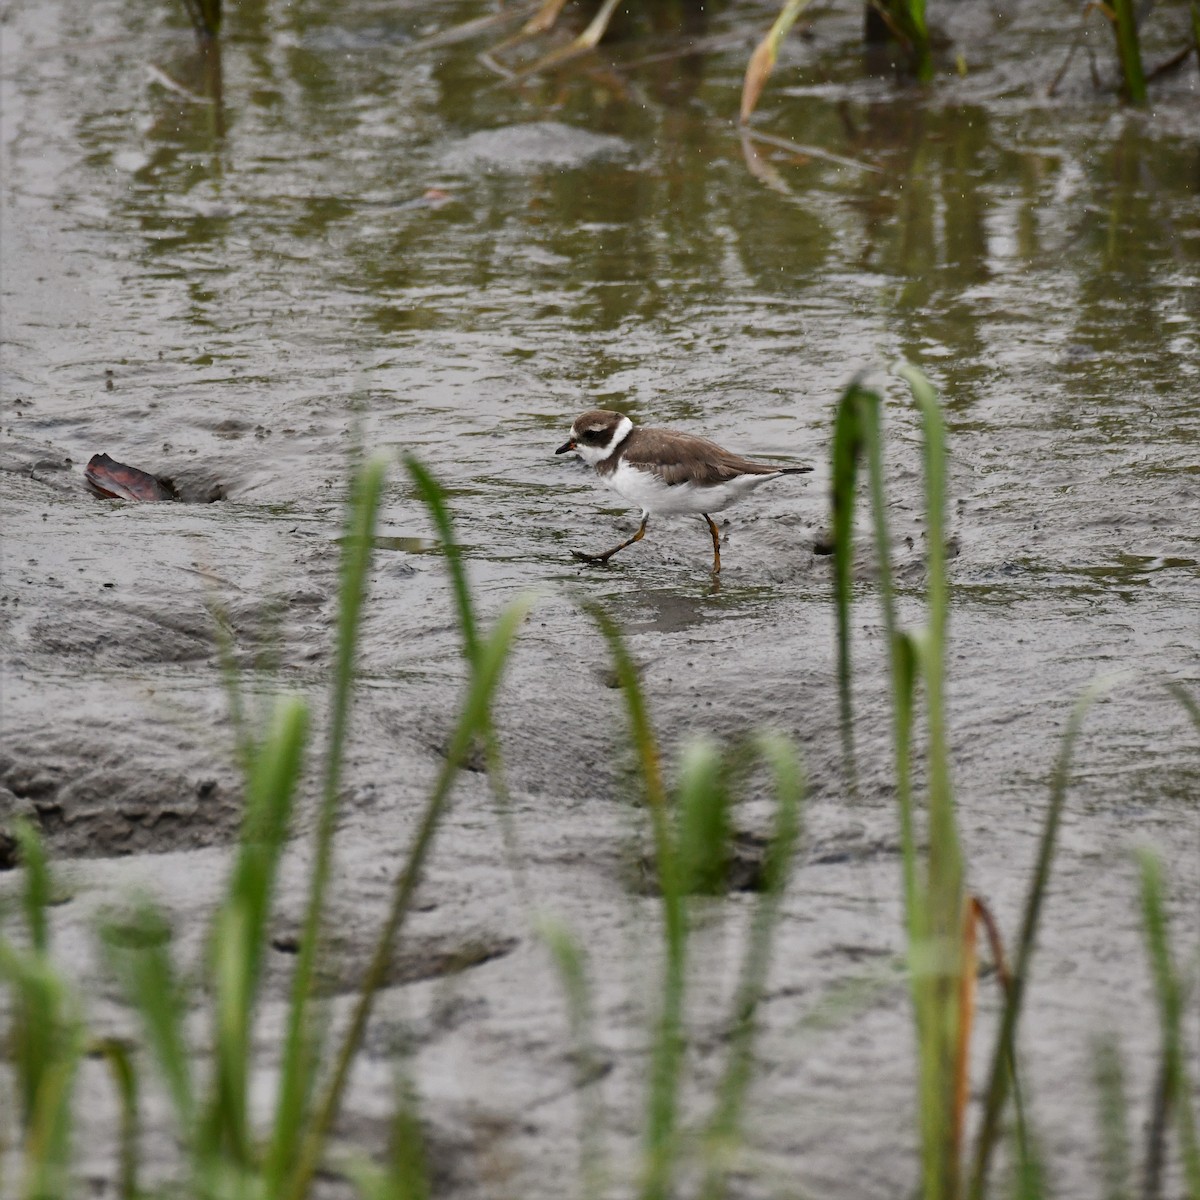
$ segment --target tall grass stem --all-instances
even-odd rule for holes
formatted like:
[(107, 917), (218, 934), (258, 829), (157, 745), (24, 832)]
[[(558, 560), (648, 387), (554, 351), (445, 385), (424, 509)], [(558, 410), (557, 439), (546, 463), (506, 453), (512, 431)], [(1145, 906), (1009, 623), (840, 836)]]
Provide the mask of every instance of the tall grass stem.
[(1012, 1079), (1011, 1064), (1015, 1062), (1015, 1036), (1020, 1017), (1043, 902), (1057, 845), (1057, 836), (1068, 788), (1074, 748), (1089, 708), (1116, 682), (1111, 677), (1093, 682), (1074, 705), (1062, 740), (1051, 780), (1050, 796), (1025, 905), (1013, 963), (1011, 986), (1007, 993), (991, 1058), (968, 1190), (968, 1200), (983, 1200), (987, 1193), (990, 1165), (1000, 1131), (1000, 1122)]
[(290, 998), (274, 1127), (264, 1171), (270, 1189), (277, 1193), (292, 1169), (297, 1148), (298, 1131), (302, 1129), (313, 1086), (316, 1052), (309, 1010), (333, 850), (333, 837), (345, 744), (349, 724), (358, 640), (375, 530), (386, 470), (385, 459), (376, 456), (363, 464), (354, 477), (347, 508), (346, 529), (342, 544), (337, 639), (322, 796), (315, 835), (309, 892)]

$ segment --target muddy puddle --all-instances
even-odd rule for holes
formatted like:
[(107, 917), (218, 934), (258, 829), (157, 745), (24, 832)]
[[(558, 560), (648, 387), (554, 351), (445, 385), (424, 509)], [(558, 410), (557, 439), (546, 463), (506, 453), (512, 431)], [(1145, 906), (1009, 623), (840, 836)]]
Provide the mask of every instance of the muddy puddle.
[[(1147, 843), (1164, 855), (1182, 952), (1194, 952), (1200, 896), (1200, 748), (1163, 680), (1200, 690), (1200, 79), (1194, 60), (1153, 84), (1151, 108), (1134, 113), (1091, 83), (1114, 78), (1107, 30), (1093, 29), (1048, 97), (1077, 31), (1059, 9), (961, 4), (940, 14), (948, 44), (927, 92), (861, 53), (858, 12), (823, 13), (787, 43), (754, 127), (800, 147), (741, 143), (735, 122), (745, 58), (771, 7), (727, 6), (689, 29), (633, 29), (604, 56), (547, 79), (507, 85), (476, 58), (491, 36), (437, 46), (421, 40), (478, 12), (469, 4), (230, 5), (216, 106), (180, 6), (58, 0), (7, 7), (2, 62), (3, 695), (0, 814), (26, 813), (43, 829), (63, 892), (53, 928), (99, 1032), (135, 1032), (96, 956), (94, 926), (109, 906), (144, 891), (161, 899), (195, 962), (241, 816), (219, 646), (227, 637), (252, 708), (286, 689), (324, 706), (348, 465), (362, 448), (395, 453), (376, 549), (338, 850), (336, 917), (326, 988), (336, 1018), (343, 1014), (455, 716), (465, 672), (438, 540), (397, 460), (413, 452), (447, 485), (480, 607), (489, 615), (526, 589), (539, 593), (500, 698), (518, 871), (483, 773), (466, 772), (371, 1030), (339, 1132), (347, 1145), (382, 1146), (400, 1063), (419, 1089), (439, 1195), (558, 1198), (578, 1170), (580, 1108), (562, 995), (532, 917), (548, 910), (571, 925), (589, 951), (610, 1153), (627, 1166), (640, 1138), (658, 910), (637, 872), (644, 848), (623, 709), (603, 644), (579, 603), (600, 599), (627, 630), (665, 747), (780, 728), (802, 746), (811, 786), (802, 859), (787, 899), (763, 1022), (738, 1196), (900, 1197), (915, 1177), (914, 1088), (881, 628), (865, 561), (857, 620), (863, 797), (849, 803), (840, 774), (827, 501), (831, 405), (860, 369), (892, 397), (887, 454), (897, 566), (918, 617), (922, 532), (918, 430), (886, 365), (902, 355), (922, 366), (944, 395), (951, 448), (951, 731), (971, 886), (1014, 931), (1057, 744), (1075, 698), (1098, 673), (1128, 672), (1087, 719), (1022, 1034), (1031, 1109), (1060, 1196), (1095, 1196), (1100, 1186), (1092, 1084), (1096, 1038), (1119, 1035), (1138, 1114), (1147, 1113), (1157, 1041), (1130, 850)], [(558, 447), (576, 413), (597, 405), (704, 433), (741, 452), (816, 466), (728, 512), (719, 590), (701, 522), (661, 523), (603, 570), (571, 561), (632, 534), (637, 520)], [(689, 1112), (706, 1112), (752, 894), (706, 905), (695, 943)], [(100, 1064), (81, 1076), (80, 1174), (95, 1196), (116, 1195), (116, 1103)], [(307, 839), (299, 835), (284, 872), (262, 1035), (276, 1033), (303, 903)], [(181, 501), (139, 505), (96, 497), (82, 471), (97, 452), (171, 480)], [(144, 1146), (151, 1175), (175, 1161), (165, 1100), (151, 1089)], [(1148, 60), (1182, 44), (1183, 5), (1157, 12)], [(736, 815), (748, 847), (768, 826), (771, 804), (756, 784)]]

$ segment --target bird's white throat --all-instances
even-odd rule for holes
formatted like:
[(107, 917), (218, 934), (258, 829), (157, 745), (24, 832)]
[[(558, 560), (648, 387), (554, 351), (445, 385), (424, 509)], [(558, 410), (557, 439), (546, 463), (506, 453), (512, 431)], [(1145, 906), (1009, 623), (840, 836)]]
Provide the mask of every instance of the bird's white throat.
[(620, 444), (633, 431), (633, 424), (629, 417), (623, 415), (620, 421), (614, 428), (612, 435), (605, 444), (598, 446), (589, 445), (576, 439), (575, 450), (587, 464), (594, 467), (609, 457)]

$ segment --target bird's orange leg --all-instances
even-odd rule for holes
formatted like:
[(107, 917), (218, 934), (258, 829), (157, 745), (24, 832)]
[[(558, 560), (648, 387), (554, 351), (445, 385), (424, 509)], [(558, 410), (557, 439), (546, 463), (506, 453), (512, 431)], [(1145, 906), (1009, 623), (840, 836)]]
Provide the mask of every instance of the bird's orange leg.
[(717, 574), (721, 571), (720, 550), (720, 536), (717, 525), (708, 514), (702, 514), (708, 525), (712, 539), (714, 555), (713, 566), (713, 573)]
[(605, 563), (616, 553), (630, 545), (641, 540), (645, 534), (648, 522), (648, 514), (645, 514), (636, 533), (630, 538), (616, 546), (600, 554), (590, 554), (578, 551), (571, 551), (575, 558), (581, 561), (593, 563)]

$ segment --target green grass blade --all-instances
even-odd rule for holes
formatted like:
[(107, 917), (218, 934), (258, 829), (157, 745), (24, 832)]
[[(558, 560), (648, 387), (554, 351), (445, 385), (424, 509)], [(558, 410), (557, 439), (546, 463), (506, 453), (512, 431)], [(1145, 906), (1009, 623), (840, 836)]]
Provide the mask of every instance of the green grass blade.
[(69, 1000), (65, 983), (48, 973), (43, 991), (49, 1006), (41, 1018), (54, 1028), (54, 1055), (40, 1075), (31, 1118), (25, 1133), (24, 1150), (25, 1178), (23, 1193), (25, 1200), (56, 1200), (71, 1193), (71, 1147), (73, 1086), (84, 1048), (83, 1030), (77, 1019), (66, 1014)]
[(211, 40), (219, 35), (222, 19), (222, 0), (184, 0), (184, 4), (198, 37)]
[(245, 1168), (252, 1162), (253, 1135), (248, 1114), (248, 1087), (253, 1051), (253, 1020), (275, 882), (301, 772), (308, 727), (308, 709), (297, 699), (279, 701), (270, 731), (254, 754), (247, 784), (241, 844), (224, 901), (215, 921), (212, 942), (212, 977), (216, 984), (215, 1073), (212, 1099), (202, 1130), (203, 1145), (208, 1153), (222, 1153)]
[(431, 1192), (416, 1091), (410, 1080), (400, 1078), (388, 1147), (388, 1164), (386, 1169), (378, 1167), (363, 1155), (354, 1158), (342, 1168), (352, 1181), (363, 1200), (429, 1200)]
[(422, 500), (428, 509), (436, 527), (442, 545), (455, 599), (460, 629), (463, 637), (465, 655), (469, 663), (476, 664), (480, 649), (477, 625), (464, 566), (461, 549), (454, 534), (452, 522), (442, 488), (420, 461), (411, 455), (405, 457), (404, 462)]
[(1184, 1179), (1189, 1200), (1200, 1200), (1200, 1149), (1187, 1064), (1183, 1031), (1183, 988), (1174, 964), (1159, 860), (1151, 851), (1143, 849), (1138, 854), (1141, 878), (1141, 898), (1147, 948), (1155, 987), (1162, 1037), (1162, 1060), (1163, 1088), (1168, 1118), (1173, 1113), (1182, 1153)]
[(145, 902), (123, 920), (109, 920), (100, 930), (108, 961), (143, 1024), (152, 1054), (171, 1096), (179, 1129), (185, 1144), (193, 1148), (197, 1137), (194, 1122), (196, 1107), (190, 1060), (184, 1029), (186, 998), (178, 981), (170, 951), (172, 932), (166, 919), (158, 908)]
[(342, 549), (338, 627), (329, 734), (321, 802), (307, 905), (291, 992), (274, 1127), (265, 1170), (269, 1190), (276, 1192), (293, 1167), (300, 1133), (311, 1096), (316, 1050), (309, 1012), (326, 890), (332, 861), (333, 836), (356, 665), (356, 652), (380, 501), (386, 473), (385, 460), (378, 456), (367, 461), (356, 474), (349, 498)]
[(1094, 1080), (1097, 1098), (1097, 1110), (1104, 1181), (1103, 1200), (1130, 1200), (1131, 1162), (1131, 1140), (1128, 1122), (1129, 1108), (1122, 1063), (1115, 1039), (1107, 1038), (1096, 1044), (1094, 1060)]
[(1145, 105), (1147, 98), (1147, 88), (1140, 47), (1135, 0), (1112, 0), (1112, 7), (1115, 14), (1114, 27), (1126, 98), (1134, 105)]
[(490, 706), (517, 633), (534, 600), (524, 596), (508, 605), (502, 612), (489, 639), (483, 643), (465, 703), (449, 745), (443, 768), (430, 796), (403, 869), (394, 886), (390, 908), (360, 990), (360, 994), (330, 1077), (298, 1152), (286, 1190), (276, 1193), (297, 1200), (305, 1197), (323, 1152), (324, 1142), (335, 1117), (353, 1058), (359, 1047), (377, 993), (389, 965), (395, 940), (407, 915), (454, 782), (476, 738), (482, 735), (490, 720)]
[(1052, 1194), (1048, 1186), (1045, 1163), (1036, 1139), (1028, 1137), (1019, 1138), (1014, 1135), (1012, 1139), (1013, 1177), (1011, 1193), (1014, 1200), (1047, 1200)]
[(911, 782), (912, 739), (916, 712), (916, 692), (918, 676), (918, 650), (913, 638), (902, 632), (896, 632), (891, 652), (894, 757), (897, 783), (897, 803), (900, 831), (902, 877), (906, 930), (910, 947), (924, 934), (923, 914), (918, 898), (918, 848), (915, 828)]
[(720, 755), (712, 742), (706, 739), (697, 739), (686, 746), (683, 752), (677, 789), (676, 836), (679, 860), (680, 886), (684, 894), (720, 894), (726, 890), (731, 841), (729, 798)]
[(660, 756), (656, 739), (649, 721), (637, 668), (614, 621), (599, 604), (589, 603), (583, 606), (599, 628), (612, 656), (618, 684), (622, 692), (646, 804), (652, 818), (656, 849), (669, 842), (667, 818), (667, 797), (662, 775)]
[(31, 825), (23, 819), (18, 819), (14, 824), (14, 832), (19, 848), (20, 859), (25, 868), (22, 900), (27, 929), (32, 947), (38, 954), (45, 954), (49, 948), (49, 932), (46, 914), (51, 895), (51, 881), (41, 840)]
[(834, 588), (837, 631), (839, 708), (844, 770), (851, 799), (857, 796), (857, 775), (854, 743), (850, 613), (853, 596), (853, 530), (857, 488), (858, 465), (864, 439), (861, 427), (863, 407), (861, 400), (864, 390), (855, 379), (843, 393), (836, 410), (831, 452), (831, 505), (834, 548)]
[[(468, 583), (462, 551), (454, 532), (452, 520), (443, 489), (424, 465), (413, 456), (406, 456), (404, 461), (420, 497), (429, 511), (441, 542), (454, 596), (459, 626), (464, 641), (464, 655), (469, 663), (476, 664), (480, 651), (477, 619)], [(506, 855), (519, 893), (524, 897), (528, 890), (518, 848), (516, 831), (512, 816), (513, 805), (507, 784), (499, 739), (492, 721), (483, 735), (488, 780), (496, 799)]]
[(417, 1093), (410, 1081), (402, 1081), (394, 1123), (390, 1151), (396, 1200), (427, 1200), (431, 1192)]
[(756, 740), (757, 749), (773, 770), (776, 799), (775, 823), (764, 866), (763, 889), (752, 922), (732, 1014), (728, 1061), (717, 1089), (717, 1102), (706, 1132), (709, 1159), (700, 1200), (723, 1200), (727, 1193), (729, 1162), (737, 1146), (746, 1094), (753, 1069), (753, 1050), (758, 1006), (764, 990), (771, 959), (770, 953), (782, 896), (786, 886), (800, 832), (800, 808), (804, 791), (803, 771), (793, 746), (783, 736), (765, 735)]
[[(918, 903), (917, 845), (914, 831), (911, 758), (916, 686), (919, 662), (916, 643), (899, 629), (890, 556), (890, 533), (887, 522), (882, 455), (882, 401), (878, 393), (852, 384), (843, 400), (857, 407), (856, 434), (867, 463), (873, 534), (878, 566), (880, 599), (889, 654), (891, 683), (894, 768), (901, 833), (903, 880), (907, 929), (911, 946), (921, 931), (921, 909)], [(838, 621), (849, 620), (848, 613)], [(849, 671), (848, 654), (845, 669)]]
[(25, 1182), (22, 1195), (36, 1199), (67, 1194), (70, 1164), (71, 1107), (74, 1078), (83, 1049), (80, 1025), (73, 1013), (73, 1000), (69, 987), (48, 957), (34, 950), (21, 949), (0, 938), (0, 979), (7, 981), (11, 993), (7, 1047), (14, 1071), (20, 1102)]
[(936, 394), (923, 373), (905, 362), (895, 368), (909, 385), (922, 418), (924, 431), (923, 448), (925, 462), (927, 567), (926, 632), (919, 642), (921, 678), (926, 694), (929, 747), (928, 751), (929, 829), (930, 848), (929, 883), (932, 904), (945, 921), (938, 934), (956, 939), (962, 924), (962, 863), (953, 805), (945, 727), (944, 694), (944, 662), (949, 603), (945, 566), (945, 431)]
[(681, 1066), (684, 1054), (683, 1010), (684, 1006), (687, 921), (682, 885), (681, 857), (671, 831), (657, 741), (650, 725), (636, 666), (613, 619), (597, 604), (585, 606), (599, 627), (611, 653), (624, 700), (650, 820), (663, 905), (666, 960), (661, 1009), (652, 1052), (649, 1106), (645, 1135), (645, 1170), (640, 1192), (642, 1200), (663, 1200), (669, 1194), (676, 1149), (676, 1130)]
[(913, 641), (900, 631), (896, 610), (896, 593), (890, 558), (891, 539), (888, 525), (882, 453), (883, 440), (881, 402), (878, 393), (858, 387), (855, 397), (859, 410), (859, 427), (867, 460), (873, 535), (876, 551), (880, 600), (890, 660), (892, 695), (894, 756), (897, 797), (904, 841), (913, 848), (913, 854), (905, 856), (905, 891), (910, 932), (916, 928), (917, 909), (916, 896), (915, 842), (912, 833), (911, 731), (918, 658)]
[[(926, 626), (914, 643), (926, 699), (928, 851), (914, 984), (921, 1032), (922, 1100), (927, 1191), (933, 1196), (952, 1197), (958, 1195), (961, 1137), (954, 1085), (958, 1062), (964, 913), (964, 871), (956, 821), (945, 732), (944, 667), (948, 598), (945, 568), (945, 437), (940, 408), (933, 388), (921, 371), (903, 362), (895, 370), (908, 383), (922, 420), (926, 516)], [(872, 454), (872, 479), (881, 475)]]
[(67, 1195), (70, 1185), (73, 1086), (83, 1049), (83, 1035), (71, 989), (49, 957), (50, 935), (47, 911), (53, 887), (41, 840), (32, 825), (19, 818), (13, 827), (24, 869), (21, 903), (29, 945), (21, 949), (0, 938), (0, 978), (7, 980), (11, 990), (8, 1048), (20, 1101), (25, 1179), (22, 1194), (32, 1200)]
[[(926, 18), (926, 6), (924, 0), (867, 0), (873, 6), (886, 30), (903, 45), (909, 55), (913, 73), (918, 82), (927, 83), (933, 79), (934, 67)], [(876, 30), (876, 23), (868, 18), (866, 29), (873, 34)], [(873, 37), (869, 40), (880, 40)]]
[[(895, 606), (895, 590), (890, 561), (890, 535), (887, 522), (882, 455), (881, 398), (877, 392), (865, 388), (856, 380), (844, 391), (836, 414), (832, 458), (833, 492), (833, 524), (835, 548), (835, 597), (838, 627), (839, 689), (843, 744), (853, 774), (853, 753), (851, 684), (850, 607), (852, 594), (853, 520), (858, 457), (866, 454), (873, 530), (878, 567), (881, 602), (892, 670), (893, 710), (897, 783), (902, 822), (911, 845), (911, 788), (910, 731), (917, 662), (912, 641), (899, 632)], [(914, 896), (911, 877), (906, 884), (906, 896)]]
[(604, 1112), (597, 1083), (602, 1063), (596, 1047), (591, 994), (588, 982), (585, 951), (579, 941), (566, 926), (556, 920), (544, 917), (536, 922), (537, 931), (549, 950), (565, 994), (575, 1070), (575, 1091), (580, 1103), (580, 1179), (582, 1195), (587, 1200), (597, 1200), (604, 1193)]
[(990, 1164), (1000, 1132), (1000, 1124), (1011, 1081), (1010, 1063), (1015, 1062), (1015, 1037), (1034, 948), (1041, 909), (1053, 862), (1059, 825), (1066, 797), (1074, 748), (1090, 706), (1112, 685), (1113, 679), (1094, 681), (1074, 705), (1052, 775), (1050, 796), (1034, 869), (1026, 899), (1013, 967), (1011, 986), (1007, 992), (991, 1060), (968, 1190), (969, 1200), (983, 1200), (987, 1193)]
[(43, 1082), (58, 1057), (56, 1020), (60, 983), (48, 960), (50, 937), (46, 912), (53, 889), (41, 841), (35, 829), (22, 818), (14, 822), (14, 834), (24, 868), (21, 907), (30, 948), (22, 950), (5, 942), (0, 944), (0, 976), (8, 979), (12, 988), (12, 1013), (7, 1040), (9, 1054), (16, 1073), (22, 1126), (29, 1129)]
[(120, 1123), (117, 1188), (121, 1200), (138, 1200), (141, 1194), (137, 1181), (139, 1154), (139, 1108), (137, 1071), (129, 1047), (117, 1038), (105, 1038), (94, 1045), (93, 1050), (104, 1058), (109, 1067), (120, 1103)]

